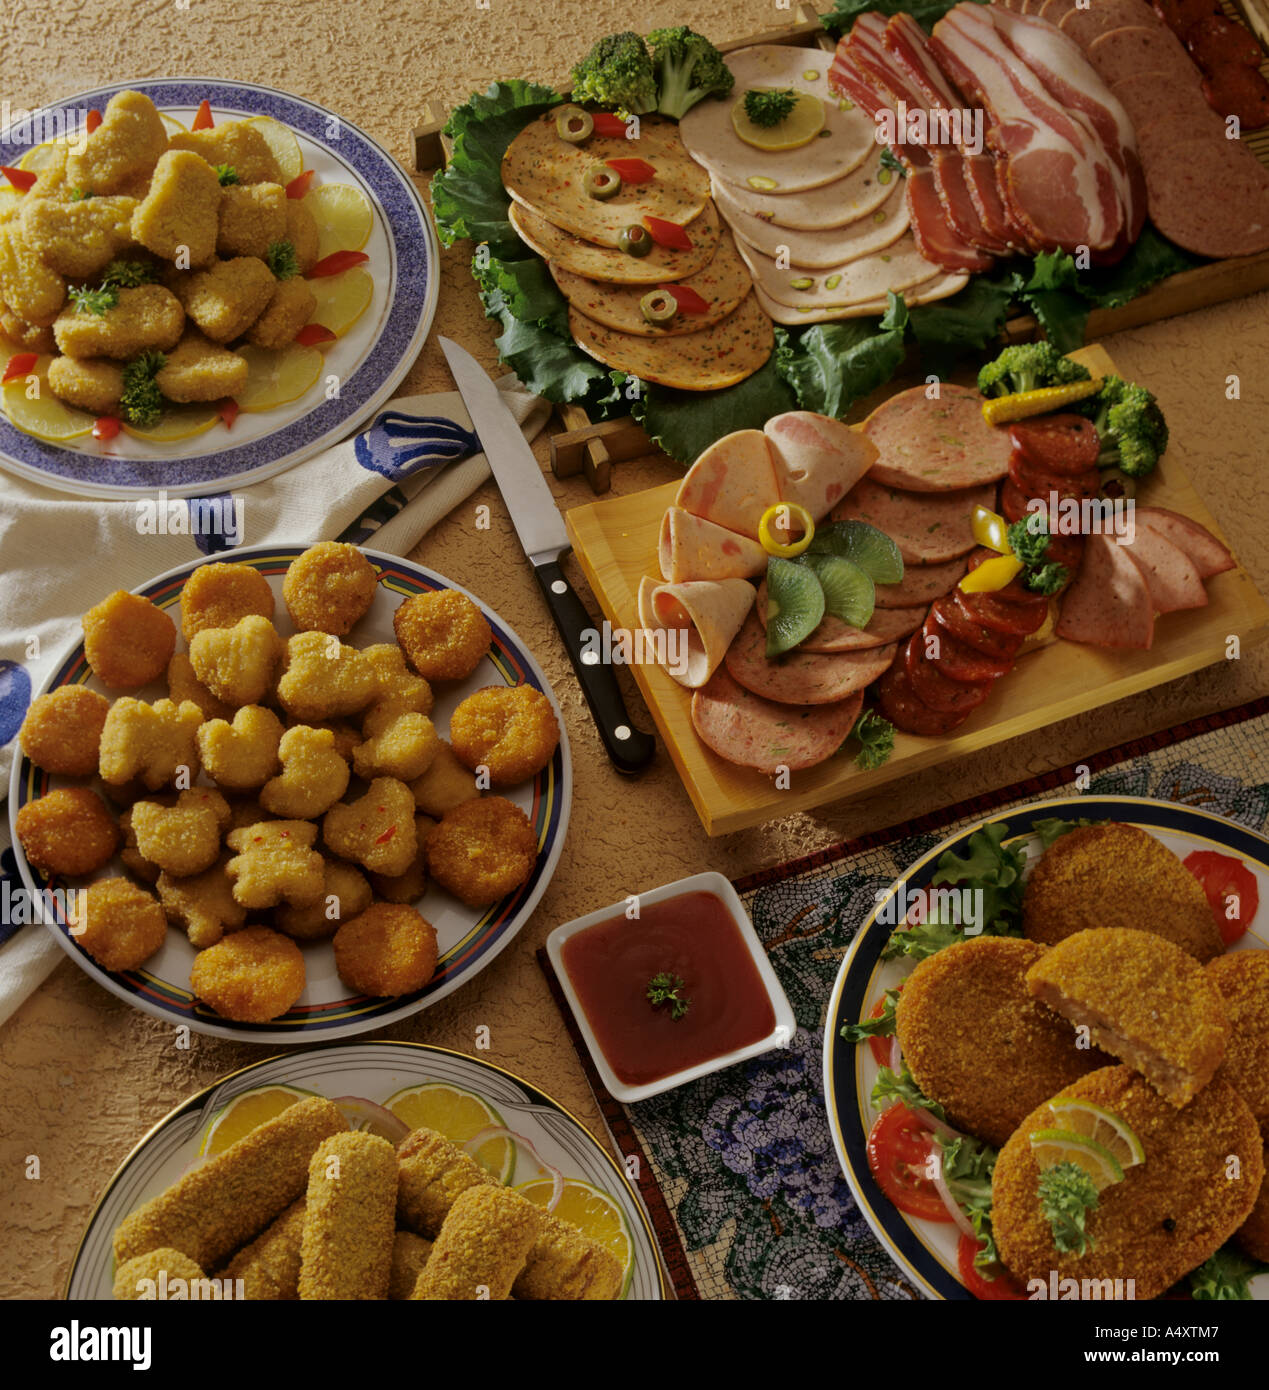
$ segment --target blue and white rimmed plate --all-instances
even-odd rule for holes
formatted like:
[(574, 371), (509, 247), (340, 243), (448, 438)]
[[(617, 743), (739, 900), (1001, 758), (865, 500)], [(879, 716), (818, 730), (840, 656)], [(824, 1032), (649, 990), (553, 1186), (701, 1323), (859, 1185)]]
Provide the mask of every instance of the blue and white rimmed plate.
[[(429, 1045), (400, 1042), (365, 1042), (287, 1054), (255, 1063), (189, 1098), (156, 1124), (124, 1160), (98, 1200), (74, 1260), (66, 1288), (67, 1299), (111, 1299), (113, 1276), (112, 1236), (116, 1228), (129, 1213), (176, 1181), (197, 1157), (200, 1136), (216, 1112), (245, 1092), (269, 1085), (287, 1085), (335, 1098), (355, 1096), (379, 1103), (406, 1087), (435, 1081), (473, 1092), (499, 1113), (505, 1126), (528, 1140), (542, 1160), (563, 1172), (564, 1177), (592, 1184), (607, 1195), (621, 1213), (633, 1256), (624, 1297), (633, 1300), (661, 1300), (665, 1294), (657, 1249), (644, 1209), (621, 1168), (574, 1115), (528, 1082), (488, 1062)], [(508, 1183), (516, 1186), (541, 1176), (537, 1165), (519, 1144)]]
[[(1256, 877), (1262, 906), (1253, 924), (1231, 949), (1269, 949), (1269, 839), (1221, 817), (1181, 804), (1136, 797), (1091, 795), (1042, 801), (1004, 811), (964, 828), (912, 864), (859, 929), (841, 966), (827, 1009), (823, 1063), (826, 1104), (838, 1157), (859, 1207), (898, 1265), (928, 1298), (970, 1299), (957, 1274), (958, 1229), (953, 1224), (932, 1222), (901, 1213), (881, 1191), (868, 1166), (865, 1143), (875, 1114), (869, 1100), (878, 1069), (869, 1046), (848, 1043), (839, 1036), (843, 1025), (860, 1021), (885, 989), (894, 987), (911, 969), (902, 961), (882, 961), (880, 956), (893, 928), (877, 917), (902, 882), (909, 893), (928, 886), (942, 854), (949, 849), (964, 854), (970, 836), (985, 823), (1005, 822), (1012, 831), (1006, 843), (1026, 845), (1029, 869), (1039, 857), (1042, 845), (1031, 827), (1044, 818), (1111, 820), (1137, 825), (1182, 858), (1197, 850), (1213, 850), (1239, 858)], [(1260, 1276), (1251, 1283), (1254, 1297), (1269, 1300), (1269, 1276)]]
[[(203, 434), (172, 444), (158, 444), (120, 433), (103, 445), (90, 436), (61, 443), (45, 442), (19, 430), (0, 413), (0, 467), (63, 493), (115, 498), (149, 494), (161, 489), (174, 496), (224, 492), (274, 475), (346, 437), (390, 398), (421, 350), (435, 312), (439, 282), (435, 236), (419, 194), (402, 166), (357, 126), (311, 101), (262, 86), (217, 77), (123, 81), (72, 96), (31, 116), (30, 124), (0, 133), (0, 163), (14, 165), (55, 126), (57, 114), (100, 109), (119, 91), (134, 90), (149, 96), (161, 112), (189, 129), (200, 102), (208, 100), (215, 122), (268, 115), (288, 128), (297, 139), (304, 169), (314, 169), (320, 183), (346, 183), (360, 189), (372, 208), (373, 226), (364, 248), (373, 285), (372, 301), (345, 335), (325, 348), (318, 381), (296, 401), (257, 414), (240, 413), (229, 432), (219, 422)], [(337, 377), (337, 393), (327, 387)]]
[[(213, 1035), (267, 1044), (334, 1040), (384, 1026), (437, 1002), (481, 970), (508, 945), (533, 912), (556, 869), (564, 843), (571, 801), (572, 775), (568, 741), (559, 707), (546, 677), (516, 634), (474, 595), (469, 595), (481, 608), (493, 631), (493, 644), (469, 679), (436, 687), (432, 718), (443, 738), (452, 712), (461, 699), (483, 686), (527, 684), (545, 693), (555, 708), (562, 739), (550, 763), (533, 779), (503, 793), (526, 813), (538, 837), (538, 860), (532, 876), (520, 889), (485, 910), (468, 908), (432, 883), (417, 906), (438, 933), (439, 959), (435, 974), (422, 991), (390, 999), (354, 996), (338, 978), (329, 941), (303, 943), (307, 980), (304, 993), (291, 1011), (264, 1025), (223, 1020), (189, 993), (189, 969), (196, 953), (181, 930), (169, 929), (165, 945), (137, 971), (110, 972), (95, 963), (70, 934), (62, 913), (49, 912), (44, 925), (81, 968), (116, 996), (152, 1015)], [(359, 647), (395, 640), (391, 619), (402, 601), (413, 594), (459, 587), (432, 571), (390, 555), (362, 549), (380, 575), (372, 608), (344, 640)], [(253, 566), (269, 580), (277, 602), (274, 623), (284, 638), (293, 631), (281, 597), (282, 582), (289, 563), (307, 547), (302, 545), (246, 547), (216, 558)], [(23, 756), (15, 759), (10, 790), (11, 818), (27, 803), (71, 779), (51, 778)], [(169, 612), (179, 628), (179, 597), (186, 580), (205, 560), (173, 569), (135, 590)], [(39, 693), (67, 684), (83, 684), (112, 696), (90, 673), (81, 641), (65, 654)], [(32, 893), (68, 886), (57, 879), (32, 870), (14, 831), (13, 846), (24, 885)], [(136, 693), (149, 702), (167, 693), (161, 681)], [(125, 873), (117, 859), (97, 876)], [(41, 897), (32, 901), (58, 903), (58, 897)]]

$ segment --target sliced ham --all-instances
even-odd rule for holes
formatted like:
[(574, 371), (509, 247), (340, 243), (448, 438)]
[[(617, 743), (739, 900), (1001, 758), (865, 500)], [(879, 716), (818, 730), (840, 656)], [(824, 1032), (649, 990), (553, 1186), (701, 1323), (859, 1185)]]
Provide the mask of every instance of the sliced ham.
[(1121, 545), (1138, 566), (1146, 583), (1154, 609), (1159, 614), (1205, 606), (1208, 600), (1198, 569), (1183, 550), (1158, 532), (1147, 526), (1136, 525), (1132, 542)]
[(989, 270), (994, 263), (991, 256), (977, 249), (956, 233), (942, 204), (932, 168), (910, 170), (905, 181), (911, 231), (922, 257), (948, 271), (979, 272)]
[(968, 159), (956, 150), (938, 150), (933, 157), (933, 170), (936, 187), (945, 216), (952, 229), (965, 244), (987, 256), (1007, 255), (1011, 248), (1008, 239), (990, 233), (972, 195), (969, 183)]
[(854, 487), (877, 459), (877, 446), (860, 432), (831, 417), (808, 411), (791, 411), (771, 418), (764, 427), (764, 435), (771, 447), (779, 500), (803, 506), (818, 523)]
[(754, 601), (755, 590), (747, 580), (697, 581), (674, 584), (659, 584), (649, 576), (643, 576), (638, 595), (640, 625), (649, 633), (674, 632), (679, 634), (684, 660), (680, 663), (667, 648), (668, 661), (663, 664), (668, 674), (685, 687), (694, 689), (703, 686), (722, 662), (728, 647), (743, 624)]
[(898, 650), (894, 644), (859, 651), (813, 654), (796, 651), (774, 659), (766, 656), (766, 634), (755, 613), (751, 613), (728, 650), (725, 665), (730, 675), (748, 690), (766, 699), (792, 705), (815, 705), (832, 703), (861, 692), (888, 668)]
[[(798, 645), (798, 650), (815, 653), (861, 650), (888, 645), (913, 632), (926, 619), (927, 605), (919, 604), (900, 608), (877, 608), (865, 629), (856, 628), (831, 615), (826, 615), (816, 629)], [(765, 579), (759, 587), (754, 609), (765, 631), (767, 623), (766, 586)]]
[(766, 569), (766, 552), (756, 541), (696, 516), (680, 507), (671, 505), (663, 518), (659, 539), (659, 562), (663, 578), (672, 584), (692, 580), (716, 580), (753, 577)]
[(1236, 561), (1226, 546), (1208, 530), (1190, 518), (1165, 508), (1151, 507), (1139, 507), (1134, 510), (1137, 528), (1146, 527), (1161, 535), (1183, 551), (1195, 565), (1201, 578), (1205, 580), (1235, 567)]
[(686, 474), (675, 498), (675, 505), (716, 525), (757, 540), (761, 515), (780, 498), (775, 465), (767, 437), (761, 430), (747, 429), (726, 435), (706, 448)]
[(860, 519), (886, 532), (895, 542), (906, 565), (941, 565), (967, 554), (976, 545), (971, 528), (971, 515), (976, 506), (995, 507), (996, 491), (995, 484), (953, 492), (919, 493), (884, 486), (865, 476), (831, 514), (834, 520)]
[(1110, 537), (1096, 532), (1088, 537), (1079, 571), (1063, 596), (1060, 613), (1055, 630), (1059, 637), (1076, 642), (1110, 648), (1149, 649), (1153, 641), (1154, 607), (1145, 579), (1135, 561)]

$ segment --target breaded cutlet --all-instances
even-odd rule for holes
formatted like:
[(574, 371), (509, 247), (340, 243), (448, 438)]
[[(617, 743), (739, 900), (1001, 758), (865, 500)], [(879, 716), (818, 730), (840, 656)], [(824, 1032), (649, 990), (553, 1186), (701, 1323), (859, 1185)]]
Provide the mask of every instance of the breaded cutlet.
[(1221, 993), (1232, 1029), (1224, 1057), (1216, 1075), (1233, 1086), (1248, 1103), (1269, 1142), (1269, 950), (1250, 949), (1232, 952), (1209, 962), (1205, 969), (1207, 976)]

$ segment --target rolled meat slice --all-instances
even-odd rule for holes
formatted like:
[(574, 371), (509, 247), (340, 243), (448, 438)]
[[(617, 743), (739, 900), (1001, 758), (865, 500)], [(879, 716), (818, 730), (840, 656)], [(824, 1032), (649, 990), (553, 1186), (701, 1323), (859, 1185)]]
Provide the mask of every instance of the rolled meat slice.
[(773, 453), (780, 500), (803, 506), (818, 522), (847, 494), (875, 463), (877, 452), (875, 445), (858, 431), (831, 417), (809, 411), (792, 411), (773, 417), (763, 427)]
[(667, 647), (667, 659), (661, 663), (671, 677), (691, 690), (703, 686), (718, 667), (754, 603), (755, 587), (744, 579), (659, 584), (647, 575), (641, 581), (638, 600), (640, 623), (650, 634), (677, 632), (679, 661), (673, 649)]
[(767, 435), (757, 429), (746, 429), (726, 435), (706, 448), (687, 472), (675, 498), (675, 505), (715, 525), (757, 540), (763, 511), (781, 499), (775, 464)]
[(663, 518), (659, 541), (659, 561), (663, 579), (672, 583), (694, 580), (714, 580), (752, 577), (766, 570), (767, 554), (757, 541), (697, 516), (678, 506), (670, 506)]

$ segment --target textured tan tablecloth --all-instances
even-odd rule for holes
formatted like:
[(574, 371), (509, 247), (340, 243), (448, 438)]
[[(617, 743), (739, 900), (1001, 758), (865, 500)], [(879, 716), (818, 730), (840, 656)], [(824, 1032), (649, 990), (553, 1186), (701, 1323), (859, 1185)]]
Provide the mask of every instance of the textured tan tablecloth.
[[(521, 937), (470, 985), (415, 1019), (375, 1035), (431, 1042), (473, 1053), (476, 1027), (492, 1029), (491, 1059), (544, 1088), (598, 1132), (602, 1125), (532, 955), (554, 924), (685, 874), (713, 868), (734, 876), (935, 808), (1198, 714), (1238, 703), (1269, 689), (1266, 654), (1214, 668), (853, 802), (714, 841), (707, 839), (664, 754), (641, 780), (627, 783), (610, 770), (495, 489), (488, 487), (428, 536), (414, 556), (483, 596), (526, 638), (552, 681), (565, 710), (576, 772), (572, 828), (555, 880)], [(402, 161), (410, 160), (409, 134), (429, 96), (449, 106), (496, 77), (557, 78), (597, 35), (630, 25), (630, 8), (619, 0), (489, 0), (484, 8), (472, 0), (303, 0), (113, 0), (16, 0), (0, 10), (0, 98), (32, 108), (101, 83), (131, 77), (212, 75), (267, 83), (308, 97), (357, 122)], [(0, 1298), (59, 1294), (91, 1206), (119, 1161), (149, 1126), (193, 1091), (266, 1052), (197, 1035), (189, 1052), (176, 1050), (172, 1030), (110, 997), (67, 960), (0, 1033)], [(1269, 296), (1263, 295), (1117, 336), (1107, 343), (1122, 371), (1157, 391), (1170, 421), (1174, 448), (1262, 591), (1268, 593), (1264, 452), (1269, 426), (1265, 371), (1269, 358)], [(654, 0), (637, 8), (638, 27), (688, 21), (717, 40), (741, 36), (788, 21), (788, 11), (767, 0)], [(491, 339), (467, 273), (468, 247), (444, 253), (437, 327), (493, 366)], [(625, 494), (675, 477), (674, 464), (655, 458), (615, 467), (614, 491)], [(403, 390), (451, 389), (441, 353), (429, 342)], [(84, 607), (101, 598), (103, 583), (98, 557), (84, 567)], [(581, 478), (552, 484), (563, 508), (590, 499)], [(484, 501), (493, 508), (493, 530), (476, 531), (473, 508)], [(622, 672), (635, 720), (650, 728), (646, 709)], [(1225, 399), (1228, 374), (1241, 377), (1242, 400)], [(39, 1157), (39, 1180), (23, 1177), (29, 1154)]]

